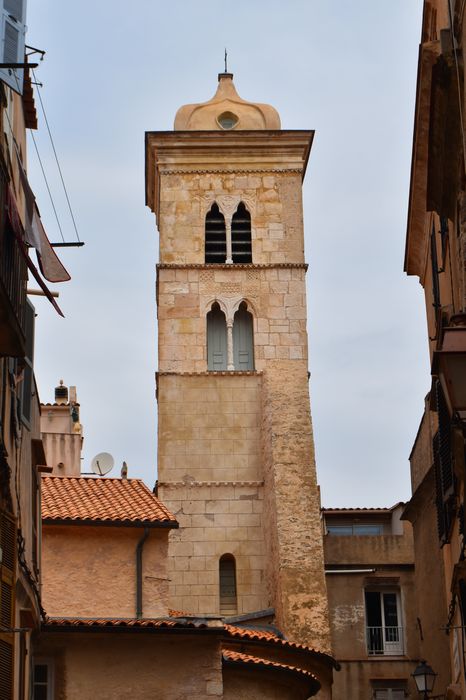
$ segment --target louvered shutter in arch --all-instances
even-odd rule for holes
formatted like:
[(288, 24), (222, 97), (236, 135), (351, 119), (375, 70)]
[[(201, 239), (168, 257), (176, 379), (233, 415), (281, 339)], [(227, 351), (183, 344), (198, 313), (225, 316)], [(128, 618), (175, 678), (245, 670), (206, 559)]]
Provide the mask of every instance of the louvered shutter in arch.
[(218, 303), (214, 303), (211, 310), (207, 315), (207, 348), (208, 370), (213, 371), (222, 371), (227, 369), (227, 331), (225, 314), (221, 310)]
[(248, 312), (246, 303), (242, 302), (234, 317), (233, 330), (233, 343), (234, 365), (235, 370), (240, 371), (254, 370), (253, 321), (252, 314)]
[(231, 232), (232, 244), (232, 255), (233, 263), (252, 263), (252, 257), (251, 222), (251, 217), (243, 202), (240, 202), (237, 209), (232, 218)]
[(2, 557), (0, 565), (0, 677), (0, 700), (13, 700), (14, 643), (14, 633), (9, 631), (14, 628), (15, 616), (15, 596), (16, 536), (16, 523), (12, 515), (4, 511), (0, 511), (0, 545), (2, 552)]
[(205, 225), (205, 263), (225, 263), (227, 251), (226, 240), (226, 229), (224, 215), (220, 212), (218, 204), (214, 203), (206, 216)]
[[(26, 27), (25, 23), (26, 15), (26, 0), (3, 0), (2, 23), (1, 63), (24, 63), (25, 57), (25, 39)], [(23, 69), (12, 69), (0, 68), (0, 79), (16, 92), (22, 94), (24, 73)]]

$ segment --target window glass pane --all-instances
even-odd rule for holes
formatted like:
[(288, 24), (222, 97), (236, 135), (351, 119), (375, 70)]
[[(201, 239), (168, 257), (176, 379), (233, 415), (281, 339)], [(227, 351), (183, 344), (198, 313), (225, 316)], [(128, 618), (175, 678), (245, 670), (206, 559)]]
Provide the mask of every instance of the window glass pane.
[(34, 688), (34, 700), (47, 700), (47, 685), (43, 684), (45, 685), (35, 685)]
[(396, 593), (384, 593), (383, 596), (384, 612), (385, 626), (390, 627), (397, 627), (398, 625), (397, 606)]
[(366, 612), (366, 622), (368, 627), (382, 627), (382, 621), (380, 601), (380, 592), (367, 591), (365, 592)]
[(39, 682), (46, 683), (47, 681), (47, 677), (48, 669), (47, 665), (43, 664), (36, 664), (34, 668), (34, 682)]
[(356, 524), (353, 527), (353, 534), (356, 535), (367, 535), (365, 536), (382, 535), (383, 533), (383, 524), (372, 524), (368, 525)]
[(352, 525), (327, 525), (327, 530), (328, 534), (332, 535), (345, 536), (352, 536)]

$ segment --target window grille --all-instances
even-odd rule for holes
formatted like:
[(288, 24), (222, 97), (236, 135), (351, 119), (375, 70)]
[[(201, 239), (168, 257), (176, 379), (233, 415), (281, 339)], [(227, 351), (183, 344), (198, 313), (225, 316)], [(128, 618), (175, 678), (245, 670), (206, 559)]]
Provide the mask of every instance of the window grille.
[(215, 202), (206, 216), (205, 229), (205, 263), (226, 263), (226, 233), (225, 220), (223, 215), (220, 211), (218, 206)]

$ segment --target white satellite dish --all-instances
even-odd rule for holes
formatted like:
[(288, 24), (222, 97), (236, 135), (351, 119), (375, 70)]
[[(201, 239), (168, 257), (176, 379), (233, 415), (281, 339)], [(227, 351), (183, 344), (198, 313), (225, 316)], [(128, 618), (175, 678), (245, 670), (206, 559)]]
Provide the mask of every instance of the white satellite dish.
[(104, 452), (98, 454), (92, 459), (91, 464), (91, 469), (93, 473), (100, 476), (104, 475), (110, 472), (114, 465), (114, 460), (111, 454)]

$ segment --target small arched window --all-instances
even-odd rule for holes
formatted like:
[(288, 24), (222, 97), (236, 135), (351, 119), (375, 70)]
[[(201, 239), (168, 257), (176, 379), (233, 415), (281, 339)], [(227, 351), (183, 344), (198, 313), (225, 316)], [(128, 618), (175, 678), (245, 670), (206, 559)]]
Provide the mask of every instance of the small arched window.
[(225, 315), (220, 308), (219, 304), (215, 301), (207, 315), (207, 348), (208, 370), (213, 371), (221, 371), (227, 369), (227, 328)]
[(221, 213), (217, 204), (213, 203), (212, 207), (206, 216), (205, 227), (205, 263), (225, 263), (226, 259), (226, 233), (225, 220), (223, 214)]
[(253, 331), (253, 315), (248, 311), (246, 302), (242, 302), (234, 316), (233, 329), (233, 348), (234, 366), (235, 370), (241, 370), (245, 371), (254, 369), (254, 354)]
[(240, 202), (236, 211), (232, 218), (231, 234), (232, 244), (232, 255), (233, 263), (252, 263), (251, 221), (251, 217), (243, 202)]
[(220, 614), (225, 616), (237, 614), (237, 600), (236, 577), (236, 566), (234, 556), (230, 554), (225, 554), (220, 558), (219, 565), (219, 590)]

